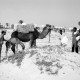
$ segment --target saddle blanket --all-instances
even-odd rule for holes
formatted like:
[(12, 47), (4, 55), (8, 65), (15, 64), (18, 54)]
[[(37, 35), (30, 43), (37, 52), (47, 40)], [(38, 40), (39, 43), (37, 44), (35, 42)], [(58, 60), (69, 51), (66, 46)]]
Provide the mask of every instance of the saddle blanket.
[(25, 25), (17, 25), (17, 31), (20, 32), (25, 33), (29, 33), (30, 31), (34, 31), (34, 25), (32, 24), (29, 24)]

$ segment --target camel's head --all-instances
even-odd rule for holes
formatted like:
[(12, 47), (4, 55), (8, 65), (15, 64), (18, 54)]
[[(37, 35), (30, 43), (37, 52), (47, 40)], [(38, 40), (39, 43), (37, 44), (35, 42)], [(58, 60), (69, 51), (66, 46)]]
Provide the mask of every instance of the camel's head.
[(49, 30), (53, 30), (54, 28), (54, 26), (49, 24), (46, 24), (46, 26)]
[(35, 27), (35, 29), (40, 30), (40, 27)]

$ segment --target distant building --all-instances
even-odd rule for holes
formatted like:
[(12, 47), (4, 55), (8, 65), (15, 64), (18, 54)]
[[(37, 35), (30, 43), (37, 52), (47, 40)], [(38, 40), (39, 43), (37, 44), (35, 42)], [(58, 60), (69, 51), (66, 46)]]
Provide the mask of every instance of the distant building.
[(3, 26), (0, 22), (0, 28), (3, 28)]
[(14, 24), (12, 24), (11, 27), (11, 29), (14, 29)]
[(10, 23), (5, 23), (4, 27), (5, 25), (5, 28), (10, 29), (11, 27)]

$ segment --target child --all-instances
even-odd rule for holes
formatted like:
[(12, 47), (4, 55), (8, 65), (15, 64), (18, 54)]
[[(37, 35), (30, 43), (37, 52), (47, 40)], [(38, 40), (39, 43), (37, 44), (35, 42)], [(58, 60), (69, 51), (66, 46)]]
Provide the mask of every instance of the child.
[(4, 35), (6, 35), (6, 31), (1, 31), (0, 40), (0, 63), (1, 61), (1, 53), (3, 42), (3, 41), (7, 41), (4, 39)]
[(65, 46), (64, 47), (68, 45), (68, 39), (66, 35), (63, 35), (61, 41), (61, 46)]

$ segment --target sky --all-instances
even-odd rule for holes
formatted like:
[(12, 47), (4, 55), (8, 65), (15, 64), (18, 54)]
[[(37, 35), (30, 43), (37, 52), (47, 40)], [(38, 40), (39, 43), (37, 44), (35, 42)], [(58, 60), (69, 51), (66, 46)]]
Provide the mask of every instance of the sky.
[(78, 24), (78, 23), (80, 20), (80, 0), (0, 0), (0, 23), (5, 24), (3, 23), (8, 23), (6, 22), (13, 24), (11, 23), (15, 24), (18, 23), (19, 20), (23, 20), (26, 23), (33, 23), (38, 25), (42, 25), (49, 24), (56, 26), (71, 27), (77, 26), (75, 27), (80, 27)]

